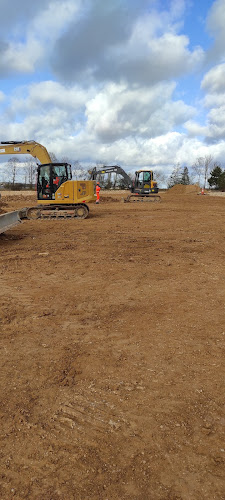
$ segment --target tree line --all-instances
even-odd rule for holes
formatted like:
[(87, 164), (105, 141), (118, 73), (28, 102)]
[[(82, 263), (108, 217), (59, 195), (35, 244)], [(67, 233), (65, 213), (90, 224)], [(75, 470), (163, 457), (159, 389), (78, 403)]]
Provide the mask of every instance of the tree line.
[[(166, 176), (162, 171), (153, 168), (154, 176), (158, 183), (159, 187), (165, 185), (170, 188), (177, 184), (190, 184), (197, 183), (204, 189), (208, 187), (218, 190), (225, 190), (225, 171), (218, 162), (216, 162), (210, 154), (204, 157), (198, 157), (191, 167), (183, 166), (179, 163), (175, 164), (170, 176)], [(2, 178), (0, 178), (0, 185), (12, 190), (19, 189), (35, 189), (37, 165), (34, 159), (26, 160), (21, 163), (18, 157), (14, 156), (8, 160), (6, 167), (2, 169)], [(94, 166), (84, 167), (77, 160), (72, 162), (69, 158), (63, 157), (60, 161), (72, 164), (73, 178), (86, 180), (90, 178), (90, 171)], [(102, 185), (108, 189), (113, 188), (124, 189), (123, 182), (120, 176), (110, 175), (102, 178)], [(95, 165), (99, 169), (103, 168), (104, 162), (98, 160)], [(52, 162), (57, 162), (59, 161), (53, 153), (50, 154)], [(132, 171), (127, 173), (133, 178)]]
[(178, 163), (174, 168), (172, 172), (167, 181), (167, 187), (170, 188), (177, 184), (192, 184), (195, 182), (204, 189), (208, 187), (218, 190), (225, 190), (225, 172), (219, 163), (215, 161), (211, 155), (208, 155), (204, 157), (198, 157), (190, 169), (190, 174), (187, 166), (182, 166)]

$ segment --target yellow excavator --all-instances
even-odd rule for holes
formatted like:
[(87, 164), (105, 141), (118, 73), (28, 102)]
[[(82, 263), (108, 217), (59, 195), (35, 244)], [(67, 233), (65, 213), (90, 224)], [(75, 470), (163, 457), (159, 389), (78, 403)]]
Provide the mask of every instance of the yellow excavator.
[(78, 181), (72, 180), (72, 174), (71, 165), (67, 163), (52, 163), (51, 158), (46, 148), (42, 145), (34, 141), (9, 141), (0, 143), (0, 155), (25, 154), (29, 154), (40, 161), (37, 167), (37, 206), (26, 209), (23, 215), (28, 219), (47, 218), (72, 218), (76, 217), (82, 219), (88, 217), (89, 209), (87, 203), (96, 201), (95, 188), (95, 182), (92, 180), (84, 180)]

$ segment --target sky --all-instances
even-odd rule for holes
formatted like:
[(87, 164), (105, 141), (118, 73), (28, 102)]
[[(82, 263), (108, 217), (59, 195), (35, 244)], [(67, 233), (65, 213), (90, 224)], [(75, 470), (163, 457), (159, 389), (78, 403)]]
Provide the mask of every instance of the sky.
[[(35, 2), (20, 0), (18, 9), (18, 0), (0, 0), (1, 29), (0, 34), (0, 141), (34, 140), (44, 145), (49, 152), (53, 152), (59, 161), (66, 158), (88, 165), (99, 163), (120, 165), (126, 170), (148, 166), (169, 175), (176, 164), (191, 166), (197, 158), (209, 155), (225, 169), (225, 0), (39, 0)], [(0, 173), (9, 157), (1, 157)]]

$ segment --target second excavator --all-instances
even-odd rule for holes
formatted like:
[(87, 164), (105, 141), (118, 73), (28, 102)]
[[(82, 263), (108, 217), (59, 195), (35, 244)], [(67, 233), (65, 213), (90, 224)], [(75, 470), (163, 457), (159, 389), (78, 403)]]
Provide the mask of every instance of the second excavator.
[(135, 177), (133, 181), (128, 174), (118, 165), (114, 165), (112, 166), (103, 166), (102, 170), (95, 167), (90, 171), (90, 175), (92, 180), (100, 179), (105, 175), (113, 173), (122, 177), (122, 181), (124, 188), (131, 190), (130, 194), (123, 200), (124, 202), (137, 201), (161, 201), (161, 197), (158, 193), (159, 189), (158, 188), (157, 183), (154, 179), (154, 175), (152, 170), (139, 170), (135, 172)]

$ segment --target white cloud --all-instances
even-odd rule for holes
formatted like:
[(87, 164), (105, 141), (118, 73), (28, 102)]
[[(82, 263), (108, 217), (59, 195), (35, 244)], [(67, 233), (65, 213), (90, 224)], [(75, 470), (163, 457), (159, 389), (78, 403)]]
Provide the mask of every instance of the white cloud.
[(85, 106), (87, 100), (93, 96), (96, 90), (91, 87), (86, 90), (79, 86), (66, 86), (54, 81), (51, 80), (38, 83), (34, 83), (27, 87), (24, 87), (16, 92), (11, 102), (11, 108), (16, 110), (16, 113), (24, 113), (29, 111), (48, 112), (52, 109), (61, 109), (69, 112), (73, 117), (73, 113), (77, 111), (81, 111)]
[(0, 74), (5, 75), (12, 73), (32, 73), (35, 69), (39, 69), (49, 57), (57, 39), (70, 23), (73, 18), (79, 13), (80, 1), (68, 0), (61, 2), (59, 0), (45, 3), (45, 7), (38, 11), (30, 22), (18, 23), (16, 28), (12, 34), (8, 33), (2, 46), (0, 64)]
[(224, 28), (225, 24), (225, 4), (224, 0), (215, 0), (212, 5), (208, 15), (207, 24), (208, 28), (210, 32), (214, 38), (214, 43), (212, 48), (209, 52), (209, 58), (211, 59), (216, 57), (221, 58), (219, 57), (224, 57), (225, 53), (225, 32)]
[(28, 25), (28, 32), (30, 36), (34, 33), (36, 37), (43, 41), (49, 40), (50, 41), (55, 41), (58, 37), (79, 14), (82, 4), (82, 0), (64, 0), (63, 2), (60, 0), (54, 0), (46, 4), (46, 8), (44, 9), (35, 17), (30, 25)]
[(217, 107), (223, 106), (225, 103), (225, 93), (216, 94), (212, 94), (208, 93), (210, 94), (206, 94), (203, 101), (206, 108)]
[(91, 87), (86, 90), (78, 86), (69, 87), (52, 81), (47, 81), (37, 84), (33, 84), (16, 92), (0, 120), (4, 129), (6, 123), (11, 120), (18, 121), (18, 128), (26, 127), (32, 137), (42, 130), (44, 137), (51, 137), (55, 134), (61, 135), (63, 130), (65, 135), (73, 136), (83, 131), (94, 138), (96, 142), (110, 143), (128, 136), (153, 137), (166, 133), (178, 125), (181, 125), (196, 114), (194, 108), (187, 105), (182, 101), (173, 101), (172, 97), (175, 87), (175, 83), (163, 83), (150, 87), (131, 88), (125, 84), (106, 84), (101, 90)]
[[(59, 124), (60, 116), (56, 115), (45, 123), (46, 117), (39, 117), (38, 124), (35, 117), (31, 117), (22, 124), (11, 124), (7, 129), (8, 137), (4, 137), (4, 128), (0, 124), (0, 136), (4, 139), (16, 138), (21, 139), (34, 139), (46, 146), (49, 152), (54, 152), (59, 159), (66, 156), (74, 161), (78, 160), (83, 164), (89, 165), (93, 164), (97, 161), (101, 161), (106, 164), (118, 163), (128, 171), (133, 167), (152, 166), (154, 170), (160, 170), (166, 175), (170, 173), (174, 165), (178, 163), (185, 164), (189, 166), (193, 164), (197, 157), (211, 154), (215, 160), (219, 161), (223, 164), (225, 153), (225, 141), (215, 144), (207, 145), (194, 138), (189, 138), (184, 134), (176, 132), (170, 132), (154, 138), (128, 137), (116, 140), (111, 143), (103, 143), (96, 140), (96, 136), (91, 134), (86, 130), (82, 129), (78, 135), (74, 136), (69, 135), (69, 131), (65, 134), (65, 130), (63, 125), (65, 116), (63, 117), (61, 130)], [(44, 129), (42, 126), (44, 122)]]
[[(127, 81), (134, 83), (146, 85), (177, 77), (193, 71), (203, 63), (205, 55), (201, 46), (190, 50), (188, 36), (178, 34), (177, 15), (179, 18), (179, 8), (176, 17), (173, 9), (160, 12), (152, 8), (134, 14), (130, 8), (129, 18), (126, 10), (121, 8), (121, 2), (109, 3), (95, 2), (90, 2), (91, 7), (78, 25), (75, 21), (56, 43), (53, 61), (53, 68), (59, 78), (71, 81), (78, 80), (82, 82), (88, 77), (89, 81)], [(183, 2), (178, 1), (177, 6), (183, 11)]]
[(201, 86), (204, 90), (209, 92), (212, 93), (224, 93), (225, 91), (225, 63), (213, 67), (210, 71), (207, 72), (202, 81)]
[(172, 102), (172, 95), (175, 85), (172, 83), (162, 83), (149, 88), (145, 87), (131, 89), (124, 84), (119, 85), (113, 84), (106, 85), (102, 91), (96, 94), (94, 98), (87, 102), (86, 108), (87, 124), (88, 131), (96, 134), (97, 138), (105, 142), (110, 142), (128, 136), (153, 137), (166, 133), (176, 125), (184, 122), (194, 114), (195, 110), (190, 106), (185, 105), (182, 101)]
[[(131, 88), (125, 84), (107, 84), (100, 90), (93, 88), (86, 90), (78, 86), (68, 87), (53, 81), (46, 81), (22, 89), (22, 96), (17, 92), (0, 121), (0, 137), (4, 140), (28, 140), (33, 139), (47, 147), (48, 151), (55, 153), (58, 158), (64, 156), (83, 162), (93, 162), (100, 160), (106, 163), (117, 162), (127, 167), (153, 164), (156, 168), (167, 165), (169, 169), (175, 162), (193, 160), (201, 143), (172, 130), (178, 126), (189, 122), (196, 110), (182, 101), (173, 101), (172, 97), (175, 89), (175, 84), (165, 82), (152, 87), (136, 88)], [(86, 116), (84, 121), (84, 109)]]
[[(207, 120), (204, 132), (205, 137), (208, 142), (221, 140), (224, 140), (225, 136), (225, 63), (214, 66), (204, 75), (201, 85), (201, 87), (206, 93), (203, 101), (205, 108), (209, 110), (207, 116)], [(190, 132), (190, 128), (188, 125), (187, 127)]]
[(2, 55), (0, 63), (0, 73), (7, 74), (11, 72), (16, 73), (29, 73), (33, 72), (34, 68), (34, 63), (41, 57), (42, 53), (42, 48), (39, 42), (34, 40), (30, 40), (29, 44), (14, 43), (10, 42)]
[(191, 120), (188, 120), (184, 125), (188, 133), (188, 136), (191, 137), (197, 137), (201, 136), (204, 137), (208, 134), (208, 130), (207, 126), (202, 126), (195, 122)]

